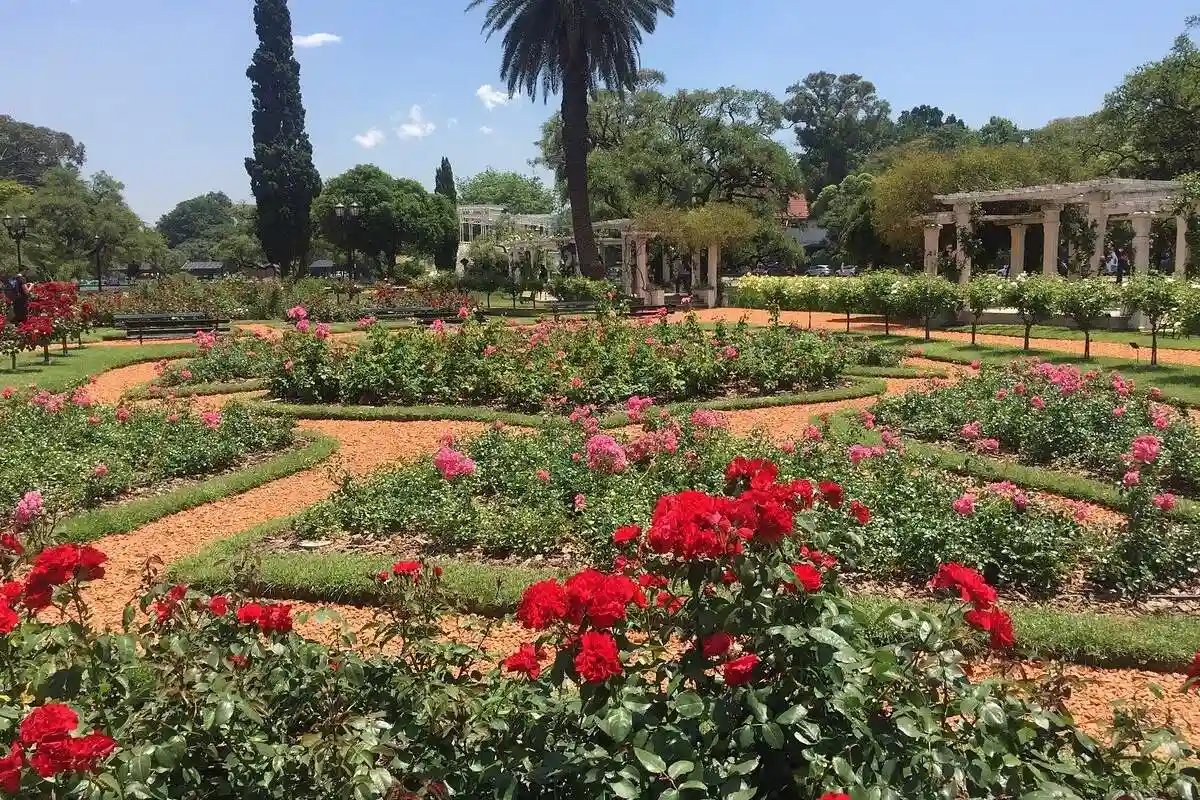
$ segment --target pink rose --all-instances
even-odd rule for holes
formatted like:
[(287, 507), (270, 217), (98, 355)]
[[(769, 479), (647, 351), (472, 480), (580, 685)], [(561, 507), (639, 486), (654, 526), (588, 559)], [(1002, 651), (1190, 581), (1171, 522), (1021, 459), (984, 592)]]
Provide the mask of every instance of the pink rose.
[(1176, 506), (1176, 499), (1174, 495), (1170, 493), (1164, 493), (1156, 496), (1153, 501), (1155, 506), (1165, 513), (1170, 511)]
[(1132, 470), (1125, 473), (1122, 480), (1123, 486), (1127, 488), (1140, 484), (1140, 472)]
[(969, 494), (964, 494), (952, 503), (953, 510), (961, 516), (968, 516), (974, 513), (975, 509), (975, 502), (973, 497)]

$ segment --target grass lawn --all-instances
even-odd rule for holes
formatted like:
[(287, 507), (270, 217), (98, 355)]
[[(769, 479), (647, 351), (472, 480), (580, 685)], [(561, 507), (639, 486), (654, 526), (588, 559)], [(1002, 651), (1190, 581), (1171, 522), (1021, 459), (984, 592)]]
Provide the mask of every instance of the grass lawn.
[(1162, 364), (1152, 367), (1147, 363), (1148, 355), (1140, 363), (1128, 358), (1096, 357), (1086, 361), (1081, 356), (1068, 354), (1058, 351), (1033, 349), (1024, 352), (1019, 345), (1011, 347), (981, 344), (973, 346), (966, 342), (939, 340), (925, 341), (918, 337), (886, 337), (876, 334), (871, 338), (892, 343), (898, 346), (918, 346), (927, 358), (958, 363), (969, 363), (974, 360), (1005, 363), (1020, 358), (1034, 356), (1056, 363), (1073, 363), (1082, 367), (1097, 366), (1115, 370), (1137, 379), (1138, 385), (1159, 387), (1169, 399), (1182, 405), (1200, 407), (1200, 367), (1175, 364)]
[[(1100, 330), (1092, 332), (1092, 342), (1111, 342), (1128, 346), (1129, 342), (1135, 342), (1148, 353), (1151, 346), (1151, 338), (1149, 334), (1136, 331), (1123, 331)], [(1083, 341), (1085, 337), (1082, 332), (1074, 329), (1052, 326), (1035, 325), (1031, 330), (1031, 338), (1074, 340)], [(1021, 339), (1025, 333), (1022, 325), (991, 324), (978, 326), (977, 333), (1013, 337)], [(1200, 338), (1176, 338), (1160, 335), (1158, 341), (1159, 348), (1166, 349), (1200, 350)], [(970, 333), (970, 325), (946, 328), (948, 330)]]
[(86, 346), (79, 348), (74, 346), (64, 355), (58, 345), (52, 346), (50, 364), (44, 365), (41, 351), (18, 354), (16, 371), (11, 370), (8, 358), (0, 358), (0, 387), (23, 387), (35, 382), (39, 387), (52, 391), (61, 391), (84, 381), (89, 375), (132, 364), (182, 356), (194, 352), (195, 348), (189, 343), (160, 343), (141, 346), (118, 347)]

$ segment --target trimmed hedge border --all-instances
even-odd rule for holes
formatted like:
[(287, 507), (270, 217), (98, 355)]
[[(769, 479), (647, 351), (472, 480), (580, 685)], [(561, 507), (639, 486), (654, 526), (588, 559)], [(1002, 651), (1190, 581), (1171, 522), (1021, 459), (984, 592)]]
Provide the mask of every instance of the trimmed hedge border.
[[(235, 588), (252, 596), (282, 600), (368, 605), (378, 599), (378, 590), (372, 576), (395, 560), (380, 554), (342, 553), (269, 553), (255, 557), (257, 576), (236, 586), (233, 564), (265, 538), (283, 532), (295, 517), (285, 517), (260, 525), (170, 565), (168, 579), (213, 593)], [(1025, 652), (1082, 665), (1106, 668), (1139, 668), (1162, 672), (1180, 672), (1192, 660), (1195, 641), (1200, 640), (1200, 620), (1188, 615), (1162, 614), (1124, 616), (1084, 612), (1068, 612), (1033, 604), (1005, 603), (1012, 616), (1018, 642)], [(454, 609), (498, 618), (513, 611), (525, 587), (538, 580), (562, 575), (555, 570), (482, 564), (450, 558), (432, 560), (443, 569), (443, 586)], [(888, 644), (887, 616), (903, 609), (932, 608), (935, 602), (901, 601), (877, 595), (852, 594), (852, 600), (877, 644)]]
[(154, 399), (163, 399), (168, 393), (173, 392), (177, 398), (230, 394), (262, 390), (267, 388), (269, 382), (265, 379), (251, 379), (242, 381), (204, 383), (191, 385), (183, 385), (172, 387), (156, 387), (161, 391), (152, 391), (149, 385), (139, 386), (129, 390), (122, 395), (124, 399), (135, 401)]
[[(427, 406), (354, 406), (285, 403), (263, 400), (251, 400), (246, 403), (257, 409), (304, 419), (326, 419), (368, 421), (474, 421), (486, 423), (499, 422), (515, 426), (534, 428), (547, 426), (546, 418), (537, 415), (504, 411), (485, 407), (433, 405)], [(880, 378), (851, 376), (845, 385), (810, 392), (741, 398), (726, 398), (704, 401), (672, 403), (666, 407), (673, 412), (699, 408), (721, 411), (730, 411), (789, 406), (807, 405), (876, 396), (886, 392), (886, 382)], [(631, 424), (628, 414), (614, 411), (601, 419), (602, 428), (615, 428)]]
[(167, 493), (82, 512), (63, 521), (57, 529), (64, 541), (79, 543), (91, 542), (106, 536), (125, 533), (164, 517), (245, 492), (275, 480), (295, 474), (323, 462), (338, 449), (339, 443), (335, 438), (321, 434), (302, 432), (299, 438), (308, 440), (305, 446), (282, 453), (265, 461), (243, 469), (212, 477), (197, 484), (183, 487)]
[(949, 378), (949, 372), (917, 367), (900, 366), (892, 367), (859, 365), (847, 367), (843, 374), (851, 376), (886, 378), (913, 379), (932, 378)]

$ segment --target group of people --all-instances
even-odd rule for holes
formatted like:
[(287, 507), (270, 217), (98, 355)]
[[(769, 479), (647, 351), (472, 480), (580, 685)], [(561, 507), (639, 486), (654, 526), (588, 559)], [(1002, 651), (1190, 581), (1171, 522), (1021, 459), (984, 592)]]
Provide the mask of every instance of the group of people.
[(12, 275), (0, 277), (0, 285), (9, 310), (7, 315), (8, 321), (14, 324), (20, 324), (27, 321), (29, 296), (27, 288), (22, 274), (18, 273)]

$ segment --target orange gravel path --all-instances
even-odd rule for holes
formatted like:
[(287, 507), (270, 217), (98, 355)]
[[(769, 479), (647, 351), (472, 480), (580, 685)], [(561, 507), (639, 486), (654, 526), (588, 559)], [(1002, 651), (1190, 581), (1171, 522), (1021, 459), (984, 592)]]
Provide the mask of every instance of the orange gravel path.
[[(718, 308), (714, 309), (700, 309), (695, 312), (701, 321), (719, 321), (735, 322), (745, 317), (753, 324), (769, 324), (770, 312), (758, 309)], [(1030, 344), (1033, 349), (1049, 350), (1082, 356), (1084, 342), (1073, 340), (1032, 338)], [(1160, 363), (1200, 366), (1200, 351), (1164, 348), (1160, 346), (1158, 355)], [(1091, 347), (1092, 355), (1128, 359), (1132, 356), (1132, 350), (1125, 344), (1110, 342), (1093, 341)], [(813, 327), (836, 331), (845, 331), (845, 316), (821, 311), (811, 315)], [(869, 316), (851, 316), (851, 332), (882, 333), (884, 328), (881, 318)], [(991, 334), (978, 334), (977, 343), (1020, 348), (1022, 340), (1014, 337)], [(807, 327), (809, 318), (807, 312), (781, 311), (780, 322)], [(933, 330), (932, 339), (970, 342), (970, 332)], [(923, 329), (894, 324), (890, 328), (891, 333), (905, 336), (924, 337)]]
[(133, 388), (151, 382), (158, 374), (152, 361), (118, 368), (101, 373), (88, 388), (88, 394), (98, 403), (113, 405), (117, 404), (125, 392)]
[[(256, 525), (296, 512), (330, 495), (336, 488), (329, 465), (322, 465), (264, 485), (244, 493), (157, 520), (130, 533), (105, 537), (92, 544), (109, 556), (105, 579), (90, 586), (85, 594), (97, 627), (119, 627), (124, 606), (138, 595), (146, 562), (155, 558), (166, 565), (194, 553), (215, 540), (229, 538)], [(320, 431), (342, 442), (333, 464), (360, 476), (393, 462), (414, 458), (434, 450), (442, 434), (469, 435), (483, 429), (479, 423), (304, 421), (300, 427)]]

